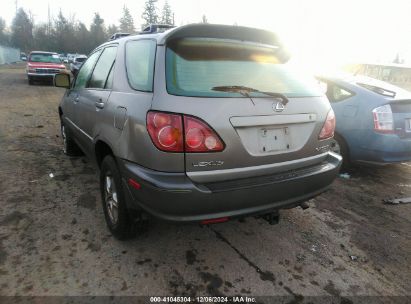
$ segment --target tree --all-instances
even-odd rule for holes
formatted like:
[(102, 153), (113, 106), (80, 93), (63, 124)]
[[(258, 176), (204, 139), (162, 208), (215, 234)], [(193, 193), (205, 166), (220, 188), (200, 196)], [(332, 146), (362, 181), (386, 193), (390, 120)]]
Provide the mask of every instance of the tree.
[(125, 6), (123, 8), (123, 16), (121, 17), (119, 21), (120, 23), (120, 29), (122, 32), (131, 33), (135, 31), (134, 21), (132, 16), (130, 13), (129, 9)]
[(144, 28), (151, 24), (155, 24), (158, 23), (158, 17), (157, 10), (156, 6), (157, 0), (146, 0), (143, 13), (142, 12), (142, 17), (144, 21), (143, 28)]
[(75, 44), (77, 47), (77, 51), (78, 53), (87, 54), (95, 47), (94, 42), (91, 41), (90, 33), (84, 23), (80, 22), (78, 22), (75, 26), (74, 33), (75, 39), (74, 37)]
[(54, 26), (52, 30), (52, 34), (54, 46), (52, 49), (59, 52), (75, 52), (77, 47), (73, 42), (75, 37), (74, 30), (74, 20), (69, 21), (67, 18), (66, 19), (60, 9), (58, 16), (54, 21)]
[(0, 45), (8, 45), (9, 43), (9, 37), (6, 31), (6, 25), (5, 20), (0, 17)]
[(40, 49), (49, 50), (54, 49), (54, 46), (53, 41), (54, 41), (49, 32), (49, 28), (48, 24), (41, 24), (34, 27), (33, 34), (34, 41), (33, 45), (34, 49), (35, 49), (42, 50)]
[(23, 51), (29, 51), (32, 46), (33, 42), (33, 23), (23, 8), (19, 8), (12, 22), (11, 31), (11, 44), (19, 48)]
[(161, 21), (162, 24), (173, 25), (174, 25), (174, 20), (173, 13), (169, 4), (167, 0), (165, 2), (162, 10)]
[(113, 35), (115, 33), (119, 32), (119, 28), (114, 24), (110, 24), (112, 25), (108, 26), (107, 31), (107, 33), (109, 37)]
[(201, 23), (207, 24), (208, 22), (207, 18), (205, 14), (203, 14), (202, 17)]
[(100, 17), (99, 13), (95, 13), (93, 20), (93, 21), (90, 26), (90, 35), (91, 47), (92, 49), (96, 47), (102, 43), (107, 40), (106, 30), (105, 28), (104, 21), (105, 20)]

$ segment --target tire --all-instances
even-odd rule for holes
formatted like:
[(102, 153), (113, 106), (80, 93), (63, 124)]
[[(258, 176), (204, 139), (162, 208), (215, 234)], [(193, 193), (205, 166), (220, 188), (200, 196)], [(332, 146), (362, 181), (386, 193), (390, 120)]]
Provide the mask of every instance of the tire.
[(29, 85), (33, 85), (33, 78), (32, 77), (28, 77), (28, 83)]
[(63, 141), (63, 152), (68, 156), (81, 156), (82, 152), (71, 136), (70, 130), (65, 126), (63, 122), (61, 122), (61, 134)]
[(125, 240), (133, 237), (136, 235), (138, 228), (138, 221), (127, 208), (124, 191), (122, 186), (121, 175), (115, 160), (112, 155), (107, 155), (103, 160), (100, 172), (100, 186), (103, 209), (107, 226), (112, 234), (119, 240)]
[(331, 151), (335, 152), (343, 157), (343, 162), (341, 168), (342, 169), (346, 169), (350, 168), (351, 164), (349, 155), (349, 151), (346, 143), (344, 139), (340, 136), (336, 134), (335, 134), (333, 139), (331, 143)]

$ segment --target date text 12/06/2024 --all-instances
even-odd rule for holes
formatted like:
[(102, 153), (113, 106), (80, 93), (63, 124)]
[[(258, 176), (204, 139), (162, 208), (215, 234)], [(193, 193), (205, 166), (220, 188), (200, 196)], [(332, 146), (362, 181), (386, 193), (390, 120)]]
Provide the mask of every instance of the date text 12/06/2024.
[(200, 296), (196, 297), (177, 297), (175, 296), (169, 297), (150, 297), (150, 303), (188, 303), (192, 302), (199, 303), (255, 303), (257, 298), (245, 296), (221, 297), (209, 297), (205, 296), (205, 297)]

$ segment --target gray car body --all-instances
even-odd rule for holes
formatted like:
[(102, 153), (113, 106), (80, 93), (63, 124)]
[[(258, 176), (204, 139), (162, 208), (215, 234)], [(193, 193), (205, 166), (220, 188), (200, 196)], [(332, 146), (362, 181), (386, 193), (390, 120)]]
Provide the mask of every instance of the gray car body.
[[(211, 25), (190, 25), (170, 30), (164, 33), (130, 36), (103, 44), (98, 49), (113, 45), (118, 46), (112, 90), (98, 89), (67, 90), (60, 105), (61, 118), (74, 134), (74, 138), (84, 152), (99, 165), (102, 151), (110, 150), (117, 160), (122, 173), (130, 208), (142, 208), (164, 219), (183, 221), (256, 213), (281, 207), (295, 205), (324, 191), (336, 176), (342, 158), (329, 151), (330, 140), (317, 140), (331, 106), (325, 96), (292, 98), (281, 114), (273, 111), (273, 98), (255, 98), (253, 103), (247, 98), (214, 98), (174, 96), (166, 92), (165, 53), (168, 39), (178, 37), (228, 37), (232, 39), (247, 40), (269, 44), (279, 43), (273, 33), (249, 28)], [(169, 153), (158, 150), (153, 144), (146, 127), (146, 117), (149, 110), (179, 113), (199, 117), (214, 129), (225, 143), (225, 151), (214, 153)], [(151, 39), (157, 42), (153, 92), (135, 91), (129, 84), (125, 67), (125, 45), (129, 40)], [(284, 126), (293, 127), (295, 136), (290, 150), (285, 153), (270, 153), (263, 155), (253, 150), (252, 140), (256, 128), (263, 126)], [(306, 190), (302, 184), (294, 185), (300, 189), (289, 189), (277, 200), (275, 196), (284, 186), (283, 182), (294, 179), (295, 175), (283, 176), (283, 172), (292, 172), (315, 166), (318, 170), (307, 175), (313, 177), (303, 182), (310, 185)], [(239, 190), (229, 184), (223, 194), (215, 194), (212, 184), (221, 190), (226, 182), (241, 181), (278, 175), (278, 180), (273, 179), (259, 183), (257, 179), (248, 190), (246, 185)], [(142, 192), (128, 187), (126, 183), (128, 176), (137, 180), (142, 184)], [(165, 200), (175, 202), (171, 208)], [(235, 200), (242, 201), (236, 206)], [(224, 200), (228, 205), (222, 207)], [(259, 203), (259, 192), (262, 199)]]

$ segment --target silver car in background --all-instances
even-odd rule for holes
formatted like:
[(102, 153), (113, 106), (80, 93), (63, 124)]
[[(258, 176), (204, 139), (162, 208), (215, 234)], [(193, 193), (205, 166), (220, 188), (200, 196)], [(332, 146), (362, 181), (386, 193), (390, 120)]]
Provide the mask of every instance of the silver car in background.
[(87, 56), (85, 55), (79, 55), (75, 57), (74, 57), (71, 63), (70, 64), (70, 69), (73, 75), (76, 75), (78, 71), (87, 58)]
[(96, 48), (82, 66), (74, 82), (66, 75), (56, 75), (55, 85), (68, 88), (59, 107), (64, 150), (69, 155), (77, 154), (80, 149), (100, 167), (100, 182), (103, 207), (108, 227), (117, 238), (124, 239), (134, 233), (146, 214), (172, 221), (198, 222), (208, 224), (251, 215), (276, 215), (279, 209), (299, 206), (327, 189), (338, 173), (342, 158), (329, 150), (336, 122), (334, 114), (326, 97), (318, 90), (315, 81), (303, 79), (286, 64), (289, 56), (276, 35), (268, 31), (237, 26), (195, 24), (175, 28), (159, 33), (149, 31), (108, 42)]

